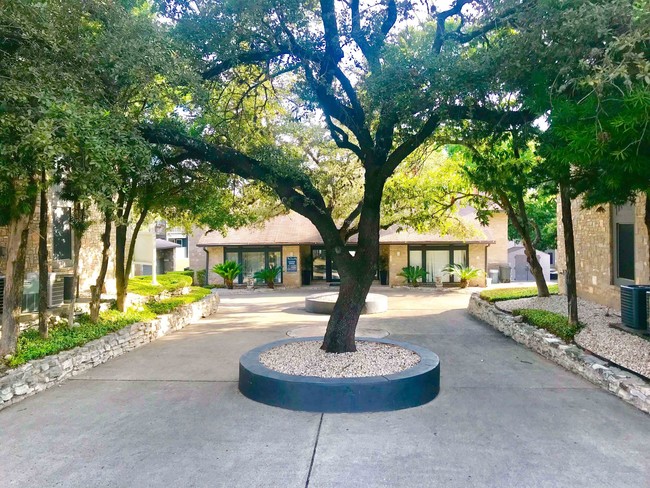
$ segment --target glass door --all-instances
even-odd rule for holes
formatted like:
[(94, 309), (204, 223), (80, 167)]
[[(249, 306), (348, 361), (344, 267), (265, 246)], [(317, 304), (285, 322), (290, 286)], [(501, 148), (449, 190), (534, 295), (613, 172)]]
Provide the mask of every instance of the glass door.
[(435, 282), (437, 277), (441, 278), (443, 282), (449, 282), (449, 275), (443, 274), (443, 270), (449, 263), (449, 259), (450, 255), (449, 250), (426, 250), (426, 255), (425, 257), (426, 261), (427, 281)]
[(265, 255), (264, 251), (242, 251), (242, 271), (244, 282), (248, 282), (253, 279), (253, 276), (255, 272), (263, 270), (265, 267)]
[(321, 280), (325, 281), (327, 276), (327, 264), (326, 253), (324, 249), (312, 249), (312, 280)]

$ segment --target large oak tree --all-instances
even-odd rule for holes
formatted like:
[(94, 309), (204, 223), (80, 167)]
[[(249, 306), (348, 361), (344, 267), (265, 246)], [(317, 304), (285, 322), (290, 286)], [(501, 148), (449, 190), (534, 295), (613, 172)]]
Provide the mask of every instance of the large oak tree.
[[(273, 189), (288, 207), (308, 218), (319, 230), (327, 250), (335, 262), (341, 278), (339, 298), (330, 319), (322, 348), (330, 353), (355, 351), (355, 328), (374, 276), (379, 252), (380, 207), (385, 183), (397, 167), (449, 120), (477, 119), (507, 130), (530, 119), (531, 115), (520, 107), (509, 109), (492, 96), (500, 89), (496, 67), (482, 63), (482, 53), (490, 48), (489, 37), (506, 35), (510, 23), (527, 2), (505, 1), (490, 3), (468, 0), (456, 0), (445, 10), (427, 9), (408, 1), (385, 0), (377, 3), (325, 0), (318, 1), (261, 1), (253, 4), (227, 1), (165, 2), (166, 15), (174, 19), (179, 34), (184, 37), (204, 63), (203, 79), (212, 84), (238, 83), (253, 70), (262, 70), (270, 80), (283, 76), (299, 106), (300, 115), (323, 118), (337, 147), (350, 151), (363, 167), (362, 197), (347, 217), (337, 222), (306, 170), (282, 160), (282, 141), (276, 139), (272, 158), (263, 153), (259, 157), (223, 144), (209, 127), (193, 137), (174, 129), (152, 126), (142, 129), (150, 141), (179, 148), (179, 156), (208, 161), (223, 171), (262, 181)], [(358, 233), (358, 246), (354, 255), (346, 249), (346, 234), (353, 225)]]

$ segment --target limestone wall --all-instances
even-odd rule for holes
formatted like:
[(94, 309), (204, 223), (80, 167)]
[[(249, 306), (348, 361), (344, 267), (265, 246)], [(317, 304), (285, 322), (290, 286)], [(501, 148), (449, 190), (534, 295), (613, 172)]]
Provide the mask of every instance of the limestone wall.
[(219, 304), (219, 295), (214, 293), (199, 301), (179, 307), (172, 314), (160, 316), (153, 320), (134, 324), (79, 347), (37, 360), (33, 360), (17, 368), (10, 370), (0, 378), (0, 410), (23, 399), (60, 383), (71, 377), (159, 338), (175, 330), (181, 329), (187, 325), (216, 312)]
[(208, 266), (209, 270), (208, 275), (208, 284), (223, 285), (225, 280), (211, 270), (216, 264), (220, 264), (224, 262), (224, 250), (223, 246), (207, 247), (209, 258)]
[[(283, 271), (282, 275), (283, 281), (283, 285), (288, 288), (300, 287), (302, 283), (301, 276), (301, 253), (299, 245), (294, 245), (290, 246), (282, 246)], [(297, 268), (296, 272), (287, 272), (287, 257), (298, 257)]]
[(485, 268), (485, 250), (486, 246), (483, 244), (470, 244), (468, 247), (468, 253), (469, 265), (484, 271), (479, 277), (470, 280), (469, 286), (478, 286), (482, 287), (486, 286), (486, 277), (487, 271)]
[[(82, 296), (89, 295), (91, 285), (95, 283), (100, 268), (102, 244), (101, 236), (104, 229), (103, 216), (94, 209), (91, 209), (89, 217), (91, 224), (82, 238), (79, 267), (79, 291)], [(39, 206), (37, 206), (34, 217), (30, 226), (27, 248), (25, 273), (38, 273), (38, 247), (39, 225)], [(72, 261), (53, 261), (52, 236), (52, 202), (50, 202), (48, 217), (48, 235), (49, 271), (68, 275), (72, 275)], [(109, 266), (106, 281), (106, 288), (109, 293), (115, 293), (114, 255), (115, 249), (114, 226), (111, 235), (111, 242)], [(0, 249), (6, 250), (8, 242), (8, 227), (0, 227)], [(6, 252), (0, 252), (0, 274), (4, 274), (6, 267)]]
[[(488, 227), (493, 237), (496, 242), (487, 247), (487, 257), (488, 267), (489, 267), (495, 264), (508, 264), (508, 218), (506, 212), (496, 212), (490, 219)], [(485, 266), (483, 261), (481, 266), (474, 266), (483, 269)], [(484, 256), (481, 258), (484, 260)]]
[(404, 285), (406, 282), (405, 278), (398, 275), (404, 267), (408, 266), (408, 245), (390, 245), (389, 256), (389, 286), (395, 286)]
[[(614, 270), (612, 232), (612, 205), (602, 205), (592, 209), (582, 209), (580, 200), (572, 201), (574, 234), (576, 253), (576, 276), (578, 296), (616, 309), (620, 309), (620, 288), (614, 284), (613, 274)], [(645, 195), (638, 199), (635, 208), (635, 283), (650, 283), (650, 278), (648, 267), (648, 235), (644, 220)], [(565, 292), (564, 272), (566, 268), (565, 259), (563, 228), (559, 204), (558, 202), (558, 247), (556, 267), (559, 273), (559, 282), (561, 293)]]

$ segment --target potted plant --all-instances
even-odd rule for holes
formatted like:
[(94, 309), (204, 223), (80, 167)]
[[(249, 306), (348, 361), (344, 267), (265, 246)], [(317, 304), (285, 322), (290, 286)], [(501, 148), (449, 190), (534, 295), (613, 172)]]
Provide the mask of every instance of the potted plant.
[(380, 255), (378, 264), (379, 268), (379, 276), (381, 285), (388, 285), (388, 271), (389, 261), (387, 255)]
[(312, 276), (313, 256), (310, 254), (301, 258), (301, 280), (303, 285), (310, 285)]
[(272, 266), (256, 272), (253, 276), (255, 279), (263, 281), (270, 289), (274, 289), (275, 283), (275, 279), (279, 276), (282, 271), (282, 266), (274, 267), (276, 266)]
[(237, 263), (233, 261), (225, 261), (224, 263), (215, 265), (211, 270), (224, 279), (224, 283), (228, 289), (234, 289), (234, 280), (238, 275), (242, 273), (242, 267)]
[(461, 288), (466, 288), (470, 280), (481, 275), (483, 271), (479, 269), (471, 266), (465, 266), (461, 264), (455, 264), (453, 265), (449, 265), (443, 269), (444, 272), (459, 278)]
[(419, 266), (409, 266), (402, 268), (402, 271), (397, 275), (406, 278), (407, 282), (414, 287), (420, 286), (418, 280), (422, 280), (426, 279), (427, 271)]

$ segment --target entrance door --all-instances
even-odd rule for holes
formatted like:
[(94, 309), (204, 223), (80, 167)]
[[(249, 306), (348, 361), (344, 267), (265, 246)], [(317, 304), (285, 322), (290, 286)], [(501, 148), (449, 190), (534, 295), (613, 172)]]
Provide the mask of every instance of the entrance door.
[(254, 273), (263, 270), (265, 267), (265, 255), (264, 251), (242, 251), (242, 272), (245, 283), (254, 278), (253, 277)]
[(426, 250), (426, 259), (427, 281), (435, 282), (436, 277), (440, 277), (443, 282), (449, 282), (449, 274), (443, 274), (443, 270), (449, 263), (449, 250)]
[(312, 249), (312, 279), (325, 281), (327, 278), (327, 260), (326, 253), (325, 249)]

